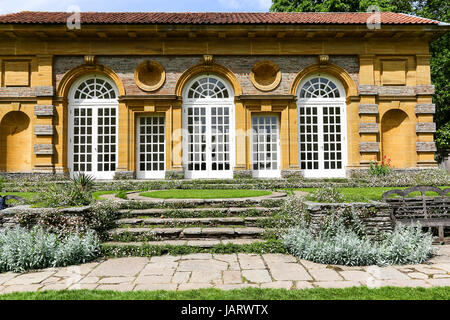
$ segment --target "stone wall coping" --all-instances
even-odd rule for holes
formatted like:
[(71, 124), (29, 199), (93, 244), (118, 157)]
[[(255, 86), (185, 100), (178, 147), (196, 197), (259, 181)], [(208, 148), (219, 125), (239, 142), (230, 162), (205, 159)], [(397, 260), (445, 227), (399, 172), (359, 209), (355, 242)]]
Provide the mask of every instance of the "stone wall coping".
[(379, 201), (363, 202), (357, 202), (335, 203), (322, 203), (310, 201), (304, 201), (303, 203), (306, 205), (308, 210), (314, 211), (318, 211), (322, 209), (324, 207), (372, 207), (387, 208), (391, 207), (387, 203)]
[(32, 205), (19, 205), (15, 206), (6, 208), (5, 209), (0, 211), (0, 216), (11, 216), (15, 215), (24, 211), (26, 211), (29, 213), (35, 213), (39, 214), (40, 213), (53, 212), (55, 211), (59, 213), (82, 213), (86, 212), (90, 210), (91, 206), (74, 207), (60, 208), (34, 208), (30, 206)]

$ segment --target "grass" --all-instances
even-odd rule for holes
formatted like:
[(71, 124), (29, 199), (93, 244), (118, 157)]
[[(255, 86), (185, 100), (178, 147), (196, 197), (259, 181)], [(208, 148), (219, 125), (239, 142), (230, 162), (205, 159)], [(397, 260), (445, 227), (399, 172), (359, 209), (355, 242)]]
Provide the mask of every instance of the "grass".
[[(38, 195), (38, 192), (0, 192), (0, 195), (4, 196), (5, 195), (13, 195), (18, 196), (25, 199), (27, 201), (25, 202), (30, 202), (33, 198), (34, 196)], [(103, 200), (99, 197), (102, 195), (109, 194), (116, 194), (117, 197), (123, 197), (123, 194), (130, 191), (114, 190), (112, 191), (97, 191), (92, 193), (93, 198), (96, 200)], [(13, 199), (8, 201), (8, 203), (13, 203), (17, 202), (17, 201)]]
[(254, 190), (239, 190), (234, 189), (212, 190), (194, 190), (176, 189), (174, 190), (166, 190), (162, 191), (144, 192), (139, 195), (152, 198), (173, 199), (213, 199), (236, 198), (240, 198), (253, 197), (264, 196), (272, 193), (268, 191)]
[(127, 192), (131, 192), (131, 190), (127, 191), (121, 190), (112, 190), (108, 191), (97, 191), (92, 193), (93, 199), (96, 200), (105, 200), (101, 198), (102, 195), (111, 194), (115, 194), (115, 196), (119, 198), (126, 199), (126, 194)]
[(354, 288), (336, 289), (326, 289), (320, 288), (297, 290), (248, 288), (225, 291), (217, 289), (204, 289), (184, 291), (146, 291), (126, 292), (95, 290), (73, 290), (53, 291), (31, 292), (19, 292), (0, 295), (0, 300), (450, 300), (450, 287), (418, 288), (384, 287), (376, 289), (370, 289), (366, 287), (352, 287)]
[[(2, 196), (9, 195), (14, 195), (20, 197), (24, 199), (26, 203), (29, 203), (36, 194), (37, 196), (37, 193), (35, 192), (0, 192), (1, 197)], [(7, 201), (7, 204), (11, 204), (19, 202), (16, 200), (12, 199)]]
[[(357, 187), (359, 188), (335, 188), (344, 195), (344, 202), (369, 202), (370, 200), (377, 201), (382, 200), (382, 195), (387, 191), (398, 189), (403, 190), (407, 188), (401, 187), (369, 187), (363, 188)], [(301, 188), (299, 189), (288, 189), (291, 190), (296, 190), (311, 193), (318, 188)], [(427, 195), (435, 196), (438, 194), (427, 192)], [(409, 196), (415, 196), (420, 195), (419, 193), (413, 193)], [(441, 189), (449, 188), (449, 186), (442, 186)]]
[[(270, 253), (288, 253), (286, 247), (282, 244), (281, 240), (275, 239), (268, 239), (267, 241), (248, 244), (234, 244), (230, 243), (226, 244), (219, 244), (208, 248), (183, 245), (151, 245), (147, 244), (139, 245), (125, 245), (103, 244), (101, 248), (101, 256), (111, 258), (132, 257), (144, 257), (168, 255), (184, 255), (198, 253), (225, 254), (240, 253), (265, 254)], [(131, 241), (135, 241), (135, 239), (131, 239)]]

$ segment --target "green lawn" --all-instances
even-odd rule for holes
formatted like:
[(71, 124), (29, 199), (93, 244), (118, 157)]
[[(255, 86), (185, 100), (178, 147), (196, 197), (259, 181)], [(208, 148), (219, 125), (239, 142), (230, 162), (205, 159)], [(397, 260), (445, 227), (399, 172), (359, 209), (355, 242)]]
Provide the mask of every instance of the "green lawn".
[[(365, 188), (336, 188), (343, 194), (345, 202), (368, 202), (371, 200), (375, 201), (382, 200), (382, 195), (387, 191), (397, 189), (403, 190), (407, 188), (404, 187), (369, 187)], [(291, 190), (296, 190), (310, 193), (318, 189), (316, 188), (303, 188), (299, 189), (288, 189)], [(427, 192), (427, 195), (436, 196), (436, 193), (431, 193)], [(449, 186), (442, 186), (441, 189), (449, 188)], [(416, 192), (410, 195), (412, 196), (416, 195)]]
[(205, 289), (185, 291), (148, 291), (126, 292), (94, 290), (74, 290), (31, 292), (20, 292), (0, 295), (0, 300), (450, 300), (450, 287), (416, 288), (383, 287), (378, 289), (370, 289), (366, 287), (352, 287), (354, 288), (336, 289), (325, 289), (319, 288), (299, 290), (271, 289), (245, 288), (246, 289), (224, 291), (216, 289)]
[(253, 190), (226, 189), (222, 190), (194, 190), (177, 189), (173, 190), (165, 190), (161, 191), (145, 192), (139, 195), (152, 198), (175, 199), (208, 199), (231, 198), (237, 198), (254, 197), (263, 196), (271, 194), (269, 191)]
[[(13, 195), (18, 196), (24, 198), (27, 202), (31, 200), (33, 200), (31, 199), (39, 193), (35, 192), (8, 192), (4, 191), (6, 192), (0, 192), (0, 195)], [(92, 193), (93, 198), (96, 200), (101, 200), (100, 196), (106, 194), (115, 194), (120, 197), (121, 196), (125, 193), (130, 191), (124, 191), (115, 190), (111, 191), (97, 191)], [(13, 203), (16, 201), (14, 200), (9, 200), (8, 204), (9, 203)]]
[(114, 194), (119, 198), (126, 199), (126, 194), (127, 192), (131, 192), (132, 190), (127, 191), (119, 190), (113, 190), (111, 191), (97, 191), (92, 193), (93, 198), (96, 200), (103, 200), (100, 196), (108, 194)]
[[(35, 192), (8, 192), (4, 191), (6, 192), (0, 192), (0, 195), (4, 196), (7, 195), (14, 195), (22, 198), (25, 199), (26, 202), (30, 201), (37, 193)], [(10, 200), (6, 203), (14, 203), (17, 201), (13, 199), (11, 200)]]

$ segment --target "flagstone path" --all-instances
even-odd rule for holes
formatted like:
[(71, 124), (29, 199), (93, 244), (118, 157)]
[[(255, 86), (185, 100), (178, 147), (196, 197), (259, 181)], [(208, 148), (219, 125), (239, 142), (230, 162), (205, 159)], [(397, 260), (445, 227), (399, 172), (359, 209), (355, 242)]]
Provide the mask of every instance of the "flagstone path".
[(247, 287), (298, 289), (319, 287), (328, 288), (340, 288), (358, 286), (367, 286), (373, 288), (384, 286), (419, 287), (450, 286), (450, 245), (439, 246), (439, 253), (426, 264), (382, 267), (375, 266), (361, 267), (330, 266), (299, 260), (290, 255), (272, 254), (257, 255), (253, 254), (195, 254), (180, 256), (166, 256), (146, 258), (135, 257), (111, 259), (75, 266), (60, 268), (53, 268), (21, 274), (11, 272), (0, 274), (0, 294), (21, 291), (34, 291), (72, 289), (94, 289), (128, 291), (135, 290), (184, 290), (204, 288), (235, 289)]

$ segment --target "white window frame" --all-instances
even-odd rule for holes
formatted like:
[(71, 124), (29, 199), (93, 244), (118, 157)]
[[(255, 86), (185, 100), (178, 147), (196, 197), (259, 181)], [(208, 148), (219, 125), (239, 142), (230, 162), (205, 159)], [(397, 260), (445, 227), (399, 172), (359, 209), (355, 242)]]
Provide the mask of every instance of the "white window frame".
[[(250, 148), (251, 152), (251, 161), (252, 177), (257, 178), (281, 178), (281, 163), (282, 165), (281, 156), (281, 149), (280, 136), (281, 132), (280, 127), (280, 116), (275, 114), (264, 114), (254, 113), (251, 118), (251, 144)], [(254, 161), (253, 154), (254, 156), (253, 147), (254, 143), (253, 118), (255, 117), (276, 117), (277, 133), (277, 163), (278, 169), (264, 170), (254, 170), (253, 167)]]
[[(140, 115), (136, 117), (137, 124), (136, 122), (136, 175), (137, 179), (165, 179), (166, 169), (166, 119), (164, 115)], [(142, 118), (156, 118), (154, 117), (160, 118), (164, 118), (164, 133), (163, 131), (164, 141), (163, 145), (164, 147), (162, 152), (164, 155), (164, 166), (163, 170), (140, 170), (140, 154), (141, 156), (140, 147), (141, 142), (140, 139), (140, 125), (141, 127), (140, 120)], [(144, 153), (147, 154), (147, 152)]]
[[(319, 169), (302, 169), (305, 178), (346, 178), (346, 168), (348, 161), (347, 130), (347, 115), (346, 94), (345, 89), (340, 81), (336, 78), (328, 74), (316, 73), (304, 78), (300, 83), (297, 91), (298, 97), (297, 101), (298, 139), (298, 156), (299, 166), (301, 166), (301, 151), (300, 112), (300, 107), (310, 107), (317, 108), (318, 126), (319, 161)], [(340, 115), (341, 117), (341, 133), (342, 169), (324, 169), (324, 152), (323, 129), (324, 125), (323, 120), (323, 106), (328, 106), (339, 107), (341, 111)], [(317, 77), (325, 78), (332, 81), (336, 85), (339, 90), (340, 98), (300, 98), (301, 89), (308, 81)]]
[[(218, 76), (209, 74), (203, 74), (193, 78), (187, 83), (183, 92), (182, 119), (182, 153), (183, 165), (186, 179), (218, 179), (232, 179), (235, 165), (235, 115), (234, 92), (231, 85), (224, 79)], [(188, 126), (188, 118), (187, 111), (189, 107), (194, 107), (196, 106), (202, 107), (206, 105), (206, 130), (205, 134), (209, 142), (207, 140), (206, 160), (207, 166), (207, 170), (201, 171), (188, 171), (188, 141), (189, 133), (187, 128)], [(215, 107), (213, 106), (220, 107), (218, 106), (229, 107), (230, 112), (229, 115), (229, 143), (230, 147), (229, 151), (230, 161), (230, 170), (212, 170), (211, 141), (211, 107)], [(210, 77), (220, 81), (225, 85), (228, 91), (229, 98), (223, 98), (219, 99), (213, 98), (193, 98), (189, 99), (188, 94), (189, 90), (193, 83), (203, 77)]]
[[(115, 166), (117, 171), (119, 151), (118, 153), (119, 146), (118, 135), (119, 124), (118, 101), (118, 91), (114, 82), (108, 78), (104, 76), (96, 74), (91, 74), (78, 78), (73, 84), (69, 91), (68, 110), (69, 117), (68, 122), (68, 164), (70, 177), (75, 177), (73, 158), (74, 140), (74, 108), (90, 107), (93, 111), (92, 118), (92, 171), (85, 171), (84, 173), (91, 175), (96, 179), (101, 180), (109, 180), (114, 179), (115, 171), (97, 171), (97, 146), (98, 138), (97, 134), (98, 130), (98, 107), (114, 107), (116, 111), (116, 125), (115, 135), (116, 143), (116, 157)], [(94, 77), (99, 78), (108, 82), (112, 87), (115, 92), (116, 99), (73, 99), (76, 90), (81, 83)]]

